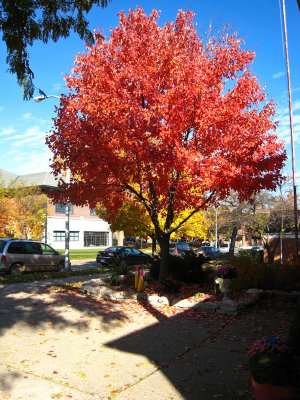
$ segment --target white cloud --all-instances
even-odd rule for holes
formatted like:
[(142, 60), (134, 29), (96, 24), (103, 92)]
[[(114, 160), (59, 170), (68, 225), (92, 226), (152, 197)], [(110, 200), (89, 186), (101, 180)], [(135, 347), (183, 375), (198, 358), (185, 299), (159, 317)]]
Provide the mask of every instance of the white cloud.
[(280, 73), (273, 74), (272, 79), (276, 79), (280, 78), (286, 74), (285, 72), (278, 72)]
[(62, 93), (66, 88), (66, 84), (63, 82), (57, 82), (53, 84), (52, 89), (55, 93)]
[(15, 129), (11, 127), (7, 128), (5, 128), (0, 131), (0, 136), (5, 136), (10, 135), (14, 133), (15, 133)]
[(23, 113), (20, 119), (22, 120), (20, 121), (33, 122), (37, 124), (42, 125), (49, 124), (49, 121), (44, 119), (38, 118), (34, 116), (30, 113), (25, 113), (24, 115)]
[(292, 102), (292, 108), (293, 112), (300, 110), (300, 101), (298, 98), (296, 101)]
[(50, 163), (49, 159), (51, 159), (51, 153), (49, 150), (43, 151), (38, 151), (26, 153), (21, 153), (14, 157), (13, 160), (16, 166), (13, 172), (21, 175), (36, 172), (41, 172), (50, 171), (51, 169), (49, 165)]
[(30, 113), (26, 113), (22, 115), (22, 118), (26, 119), (30, 119), (32, 116), (32, 114)]
[(26, 143), (35, 142), (39, 142), (41, 145), (41, 141), (45, 142), (46, 133), (43, 131), (41, 131), (39, 126), (35, 126), (28, 128), (24, 133), (20, 134), (16, 134), (16, 135), (5, 138), (2, 140), (8, 141), (12, 141), (11, 145), (15, 147), (19, 147)]

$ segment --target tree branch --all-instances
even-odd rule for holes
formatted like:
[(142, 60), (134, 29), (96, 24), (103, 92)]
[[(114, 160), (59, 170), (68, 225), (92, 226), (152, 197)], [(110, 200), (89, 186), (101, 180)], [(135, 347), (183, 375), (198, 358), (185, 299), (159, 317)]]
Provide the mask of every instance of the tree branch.
[(188, 220), (196, 213), (202, 208), (209, 202), (216, 192), (216, 188), (210, 195), (202, 204), (197, 207), (184, 219), (175, 227), (170, 230), (169, 233), (171, 234), (177, 230)]

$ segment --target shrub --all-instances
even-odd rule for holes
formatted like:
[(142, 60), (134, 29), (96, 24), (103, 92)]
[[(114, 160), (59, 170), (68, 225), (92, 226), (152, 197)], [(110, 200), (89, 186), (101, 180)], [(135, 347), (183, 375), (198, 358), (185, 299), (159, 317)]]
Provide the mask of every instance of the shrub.
[(243, 290), (251, 288), (260, 288), (264, 287), (266, 279), (268, 275), (268, 269), (265, 264), (259, 262), (255, 260), (255, 258), (250, 257), (246, 254), (238, 254), (240, 255), (230, 258), (230, 263), (236, 267), (239, 272), (235, 288), (238, 290)]
[(181, 286), (181, 284), (175, 280), (171, 278), (168, 278), (162, 282), (162, 288), (164, 293), (177, 295)]
[(150, 275), (153, 280), (157, 280), (159, 279), (160, 263), (160, 257), (157, 255), (156, 254), (153, 258), (153, 260), (150, 266)]
[(259, 251), (253, 250), (246, 250), (240, 249), (238, 255), (241, 257), (246, 257), (252, 261), (256, 263), (262, 263), (263, 261), (263, 250)]
[[(170, 255), (169, 274), (172, 279), (176, 281), (183, 282), (192, 283), (199, 283), (203, 282), (205, 278), (205, 274), (203, 271), (202, 266), (204, 259), (203, 257), (192, 254), (186, 254), (185, 256), (181, 257), (173, 255)], [(160, 256), (155, 256), (152, 263), (150, 267), (150, 274), (153, 280), (158, 280), (159, 276), (160, 262)]]

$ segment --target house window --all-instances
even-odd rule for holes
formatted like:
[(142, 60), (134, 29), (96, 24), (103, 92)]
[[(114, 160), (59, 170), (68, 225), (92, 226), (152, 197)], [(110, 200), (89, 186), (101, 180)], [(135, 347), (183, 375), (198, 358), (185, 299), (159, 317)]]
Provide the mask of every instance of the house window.
[(56, 241), (64, 241), (65, 239), (65, 231), (54, 231), (53, 234), (53, 240)]
[[(55, 212), (57, 213), (61, 213), (65, 214), (66, 210), (66, 205), (60, 204), (61, 203), (56, 203), (55, 206)], [(73, 212), (73, 205), (69, 203), (69, 213), (72, 214)]]
[(84, 232), (84, 247), (97, 246), (108, 246), (108, 232)]
[[(54, 231), (53, 234), (53, 240), (56, 241), (65, 241), (65, 231)], [(78, 241), (79, 239), (79, 232), (77, 231), (70, 231), (69, 234), (69, 240), (72, 241)]]
[(96, 212), (96, 210), (94, 209), (90, 209), (90, 215), (97, 215)]
[(79, 239), (79, 231), (71, 231), (69, 234), (70, 241), (78, 241)]

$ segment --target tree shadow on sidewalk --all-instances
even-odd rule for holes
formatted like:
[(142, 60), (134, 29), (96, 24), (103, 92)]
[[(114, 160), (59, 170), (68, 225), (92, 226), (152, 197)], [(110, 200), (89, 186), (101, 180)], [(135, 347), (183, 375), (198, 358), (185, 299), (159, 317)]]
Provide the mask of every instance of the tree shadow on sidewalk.
[[(147, 303), (142, 304), (150, 312), (157, 317), (158, 323), (140, 330), (122, 338), (106, 343), (107, 346), (124, 352), (143, 355), (151, 362), (156, 369), (155, 373), (150, 375), (146, 378), (141, 375), (140, 381), (133, 386), (124, 388), (126, 399), (134, 399), (134, 394), (138, 393), (137, 387), (150, 398), (161, 400), (173, 398), (175, 392), (179, 396), (174, 398), (190, 400), (235, 399), (248, 400), (253, 399), (252, 389), (250, 385), (247, 363), (246, 350), (249, 345), (262, 336), (272, 336), (281, 332), (286, 333), (293, 307), (279, 306), (274, 304), (258, 305), (235, 317), (217, 314), (201, 313), (191, 309), (169, 318)], [(159, 388), (163, 376), (169, 383)]]
[[(104, 329), (108, 330), (117, 322), (121, 320), (126, 320), (127, 316), (120, 309), (117, 304), (108, 303), (104, 301), (100, 301), (85, 296), (70, 292), (55, 292), (49, 288), (33, 284), (21, 285), (10, 285), (0, 288), (0, 303), (1, 307), (0, 316), (0, 335), (8, 329), (21, 324), (36, 329), (50, 324), (57, 329), (63, 329), (67, 327), (74, 328), (79, 330), (87, 328), (88, 324), (86, 318), (91, 317), (96, 317)], [(80, 315), (75, 315), (72, 321), (68, 317), (68, 313), (72, 310), (77, 313), (83, 313), (85, 318), (80, 318)]]

